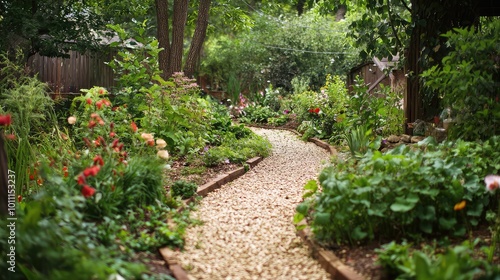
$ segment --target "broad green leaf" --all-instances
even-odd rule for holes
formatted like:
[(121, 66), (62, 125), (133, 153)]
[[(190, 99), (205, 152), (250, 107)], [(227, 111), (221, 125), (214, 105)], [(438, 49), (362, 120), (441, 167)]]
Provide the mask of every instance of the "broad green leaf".
[(295, 215), (293, 217), (293, 222), (294, 224), (298, 224), (300, 222), (304, 219), (304, 215), (300, 213), (295, 213)]
[(449, 230), (453, 228), (456, 224), (457, 222), (455, 218), (448, 218), (440, 217), (439, 220), (439, 224), (441, 228), (445, 230)]
[(308, 211), (308, 207), (309, 208), (307, 204), (306, 203), (302, 203), (300, 204), (296, 207), (296, 211), (301, 214), (306, 215)]
[(368, 233), (364, 231), (359, 227), (361, 226), (356, 226), (358, 227), (355, 227), (352, 233), (352, 238), (356, 240), (361, 240), (365, 238), (368, 234)]
[(317, 191), (318, 187), (316, 180), (309, 180), (305, 186), (304, 187), (305, 190), (309, 190), (315, 192)]
[(395, 202), (390, 206), (390, 209), (395, 212), (407, 212), (413, 209), (416, 205), (419, 200), (419, 196), (415, 194), (411, 194), (406, 197), (407, 198), (401, 197), (397, 197)]
[(326, 225), (330, 224), (330, 217), (331, 217), (330, 213), (319, 212), (321, 213), (316, 213), (314, 216), (314, 223), (318, 225)]

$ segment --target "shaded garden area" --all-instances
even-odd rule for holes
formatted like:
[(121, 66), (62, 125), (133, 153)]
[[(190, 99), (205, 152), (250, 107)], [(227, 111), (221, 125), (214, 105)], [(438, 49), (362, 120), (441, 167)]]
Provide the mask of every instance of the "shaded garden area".
[[(202, 280), (208, 274), (218, 279), (238, 275), (244, 278), (276, 279), (280, 275), (298, 279), (326, 275), (294, 236), (297, 230), (310, 229), (314, 243), (343, 257), (343, 261), (368, 278), (383, 279), (498, 279), (500, 275), (500, 175), (498, 124), (500, 117), (500, 7), (492, 1), (429, 1), (425, 0), (347, 1), (166, 1), (90, 1), (0, 1), (0, 45), (0, 130), (1, 207), (0, 248), (5, 259), (0, 268), (11, 279), (170, 279), (174, 277), (157, 250), (164, 247), (183, 252), (183, 268)], [(253, 266), (234, 261), (237, 274), (218, 274), (208, 264), (211, 256), (196, 257), (205, 242), (218, 248), (222, 239), (229, 249), (220, 260), (229, 255), (244, 248), (263, 261)], [(195, 197), (199, 186), (238, 167), (248, 173), (199, 202)], [(276, 233), (282, 230), (285, 244), (273, 241), (252, 247), (250, 237), (236, 229), (262, 224), (261, 232)], [(278, 128), (296, 131), (301, 140), (321, 139), (338, 150), (326, 162), (319, 151)], [(264, 157), (262, 169), (250, 170), (247, 159)], [(244, 208), (245, 203), (257, 204), (264, 192), (262, 215), (253, 216), (259, 209)], [(301, 262), (273, 263), (273, 255), (285, 259), (295, 254)], [(92, 83), (100, 71), (106, 72), (106, 85)], [(50, 62), (34, 71), (33, 57)], [(220, 214), (220, 203), (231, 205), (230, 214)], [(217, 234), (202, 237), (204, 229), (216, 230)], [(364, 267), (352, 262), (362, 254)], [(251, 129), (252, 125), (277, 131)], [(79, 84), (93, 84), (85, 90)]]

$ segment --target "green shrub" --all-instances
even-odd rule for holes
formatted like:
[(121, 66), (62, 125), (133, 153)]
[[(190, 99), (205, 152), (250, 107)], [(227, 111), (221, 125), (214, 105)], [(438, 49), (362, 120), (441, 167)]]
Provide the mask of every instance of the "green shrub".
[[(438, 145), (430, 138), (423, 142), (420, 149), (402, 145), (385, 153), (370, 150), (357, 161), (340, 162), (334, 167), (329, 167), (323, 170), (319, 178), (323, 192), (317, 192), (317, 188), (308, 188), (305, 197), (315, 196), (314, 200), (310, 198), (303, 203), (308, 207), (298, 207), (297, 221), (310, 215), (312, 228), (317, 238), (329, 243), (350, 243), (377, 238), (393, 238), (397, 237), (418, 238), (423, 235), (451, 234), (457, 236), (463, 236), (469, 227), (477, 226), (483, 218), (491, 199), (484, 192), (482, 178), (488, 174), (496, 173), (500, 166), (498, 158), (500, 156), (498, 136), (486, 142), (478, 143), (459, 141), (455, 143), (447, 142)], [(466, 204), (465, 210), (454, 210), (455, 206), (464, 200)]]
[(233, 135), (227, 134), (220, 146), (210, 148), (203, 156), (203, 160), (207, 166), (215, 166), (224, 163), (241, 163), (251, 158), (258, 156), (267, 157), (271, 151), (271, 145), (268, 140), (260, 136), (253, 134), (246, 138), (236, 139)]
[(441, 67), (437, 65), (425, 71), (422, 75), (426, 86), (439, 94), (444, 107), (450, 107), (456, 116), (449, 135), (453, 139), (460, 138), (471, 140), (485, 139), (498, 134), (498, 125), (500, 118), (499, 88), (500, 74), (500, 64), (498, 58), (500, 54), (500, 46), (498, 42), (500, 38), (500, 21), (494, 20), (479, 30), (474, 27), (463, 29), (455, 29), (443, 35), (448, 39), (446, 46), (449, 50), (448, 55), (443, 58)]
[(404, 243), (400, 245), (394, 242), (385, 245), (380, 249), (376, 250), (378, 254), (378, 262), (387, 274), (386, 276), (391, 279), (409, 279), (452, 280), (459, 279), (463, 280), (482, 279), (497, 279), (500, 274), (500, 268), (482, 259), (475, 258), (473, 249), (476, 247), (479, 240), (475, 240), (472, 244), (467, 240), (462, 244), (446, 249), (444, 253), (437, 254), (433, 248), (426, 247), (422, 250), (410, 250), (410, 244)]
[(190, 198), (191, 197), (195, 194), (198, 188), (198, 187), (195, 183), (189, 182), (183, 180), (179, 180), (175, 182), (174, 182), (171, 187), (172, 196), (180, 196), (184, 199)]
[(243, 116), (241, 118), (240, 116), (240, 121), (244, 123), (267, 123), (269, 118), (276, 117), (280, 114), (274, 111), (269, 107), (260, 105), (256, 104), (258, 105), (250, 105), (244, 108), (243, 113), (242, 111)]

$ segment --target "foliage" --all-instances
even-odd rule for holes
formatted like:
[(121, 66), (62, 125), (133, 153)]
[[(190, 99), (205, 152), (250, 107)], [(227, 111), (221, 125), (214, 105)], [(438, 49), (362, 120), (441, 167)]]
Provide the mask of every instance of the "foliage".
[(358, 126), (354, 127), (344, 135), (345, 139), (347, 143), (352, 156), (354, 157), (358, 156), (363, 155), (367, 152), (371, 141), (370, 142), (371, 131), (364, 126)]
[(146, 36), (147, 26), (146, 21), (140, 24), (129, 33), (119, 25), (109, 25), (107, 26), (117, 33), (121, 42), (114, 42), (109, 46), (114, 47), (121, 46), (121, 50), (119, 50), (116, 57), (108, 64), (113, 70), (118, 80), (118, 90), (116, 99), (117, 105), (122, 105), (126, 104), (134, 118), (138, 118), (143, 116), (142, 112), (148, 107), (145, 100), (150, 91), (160, 90), (160, 86), (165, 82), (160, 77), (161, 71), (159, 70), (158, 55), (161, 50), (156, 39)]
[(28, 1), (0, 2), (0, 30), (3, 35), (0, 39), (0, 47), (4, 50), (12, 50), (20, 47), (23, 51), (25, 62), (29, 56), (38, 52), (42, 55), (49, 56), (62, 56), (67, 55), (67, 51), (72, 49), (82, 51), (90, 49), (94, 49), (98, 46), (93, 32), (102, 30), (104, 20), (94, 6), (90, 5), (89, 1), (75, 0), (58, 1), (54, 0), (45, 1), (36, 0)]
[(300, 16), (284, 13), (279, 18), (254, 14), (255, 22), (252, 29), (235, 35), (223, 35), (207, 42), (206, 56), (203, 60), (200, 71), (208, 76), (222, 88), (226, 90), (230, 75), (234, 74), (240, 82), (242, 89), (247, 89), (251, 92), (258, 92), (270, 84), (278, 88), (283, 88), (290, 93), (292, 89), (291, 80), (296, 77), (305, 81), (309, 81), (311, 88), (318, 89), (324, 82), (324, 78), (328, 74), (344, 75), (356, 62), (355, 51), (346, 37), (347, 29), (347, 23), (334, 21), (331, 17), (321, 17), (312, 12)]
[(447, 39), (446, 46), (448, 53), (442, 60), (442, 66), (435, 65), (422, 74), (426, 86), (438, 92), (443, 101), (443, 105), (452, 108), (456, 115), (455, 122), (449, 134), (453, 138), (461, 138), (471, 140), (486, 139), (498, 133), (498, 124), (500, 117), (499, 113), (500, 103), (498, 103), (500, 74), (498, 58), (500, 57), (500, 47), (498, 43), (500, 31), (500, 21), (496, 20), (485, 26), (479, 32), (473, 28), (455, 29), (446, 33), (442, 36)]
[(269, 118), (278, 117), (279, 114), (272, 110), (270, 107), (257, 104), (258, 105), (250, 105), (245, 108), (242, 113), (244, 115), (238, 119), (243, 123), (267, 123)]
[[(129, 279), (139, 279), (147, 274), (146, 267), (142, 264), (128, 262), (131, 256), (122, 252), (119, 248), (120, 244), (115, 242), (114, 238), (107, 239), (108, 243), (102, 237), (102, 232), (109, 230), (106, 226), (110, 223), (98, 224), (84, 219), (85, 200), (83, 196), (77, 194), (75, 188), (69, 188), (62, 178), (54, 174), (50, 174), (50, 169), (47, 169), (46, 188), (40, 191), (26, 202), (22, 202), (17, 209), (16, 234), (16, 273), (10, 274), (12, 279), (65, 279), (76, 276), (87, 279), (106, 279), (114, 274), (118, 274)], [(2, 252), (7, 252), (8, 244), (9, 229), (6, 225), (7, 221), (3, 220), (0, 231)], [(7, 270), (7, 263), (2, 261), (2, 269)], [(122, 226), (117, 218), (115, 229)]]
[(198, 187), (195, 183), (189, 182), (182, 180), (178, 180), (172, 184), (171, 189), (172, 196), (180, 196), (184, 199), (186, 199), (192, 197), (196, 192)]
[[(495, 137), (485, 142), (479, 143), (459, 141), (455, 143), (447, 142), (437, 145), (431, 137), (422, 143), (419, 150), (403, 145), (384, 153), (369, 150), (359, 161), (338, 162), (337, 166), (324, 169), (319, 178), (323, 191), (318, 193), (316, 188), (303, 195), (307, 198), (314, 195), (314, 199), (307, 199), (297, 210), (297, 220), (310, 215), (312, 228), (318, 239), (331, 243), (350, 243), (377, 238), (393, 238), (402, 236), (414, 239), (424, 236), (440, 234), (464, 235), (470, 227), (477, 226), (484, 217), (490, 200), (481, 187), (480, 178), (500, 168), (498, 160), (498, 139)], [(465, 204), (465, 210), (455, 207), (458, 204)]]
[(368, 85), (365, 84), (358, 75), (356, 82), (353, 86), (354, 95), (349, 100), (349, 105), (343, 120), (347, 122), (345, 126), (349, 127), (359, 125), (364, 125), (379, 135), (399, 134), (401, 132), (404, 119), (404, 115), (401, 106), (402, 97), (400, 94), (391, 92), (390, 88), (382, 85), (380, 92), (368, 92)]
[(252, 157), (260, 156), (265, 157), (269, 155), (271, 151), (271, 145), (268, 140), (260, 136), (253, 134), (248, 137), (237, 139), (233, 134), (226, 134), (224, 137), (220, 146), (210, 148), (203, 156), (206, 166), (215, 166), (222, 163), (241, 163)]
[[(28, 187), (29, 181), (29, 174), (26, 169), (34, 164), (35, 152), (39, 143), (43, 140), (43, 136), (47, 130), (47, 124), (52, 124), (59, 135), (59, 129), (56, 125), (56, 120), (54, 110), (54, 103), (47, 93), (47, 86), (36, 78), (30, 77), (20, 68), (13, 62), (2, 56), (2, 60), (1, 64), (5, 66), (1, 71), (2, 81), (5, 86), (0, 96), (2, 103), (0, 107), (0, 113), (6, 112), (12, 115), (12, 125), (5, 130), (5, 133), (13, 135), (15, 139), (6, 142), (6, 149), (8, 156), (8, 163), (11, 168), (17, 175), (17, 188), (16, 193), (22, 195), (29, 191)], [(61, 141), (60, 137), (51, 138), (59, 144)]]
[(499, 268), (482, 259), (474, 258), (474, 254), (473, 250), (480, 241), (476, 239), (473, 243), (466, 241), (460, 245), (445, 249), (444, 253), (436, 253), (433, 248), (424, 248), (424, 250), (410, 250), (411, 245), (404, 242), (400, 245), (394, 242), (383, 245), (382, 248), (377, 250), (378, 256), (378, 262), (383, 268), (391, 279), (444, 279), (496, 279), (500, 272)]
[(402, 1), (389, 0), (385, 1), (365, 0), (353, 2), (345, 1), (339, 1), (348, 5), (349, 14), (347, 20), (350, 22), (349, 29), (353, 31), (348, 34), (352, 37), (354, 43), (360, 50), (359, 54), (362, 60), (370, 59), (374, 56), (381, 57), (390, 57), (404, 54), (404, 48), (408, 46), (412, 27), (415, 19), (411, 19), (411, 12), (408, 7), (410, 6), (410, 1), (406, 0)]

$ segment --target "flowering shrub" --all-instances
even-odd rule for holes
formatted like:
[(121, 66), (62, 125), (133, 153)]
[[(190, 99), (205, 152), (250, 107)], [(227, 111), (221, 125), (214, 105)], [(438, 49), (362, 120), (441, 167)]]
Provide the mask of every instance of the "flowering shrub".
[(460, 236), (464, 235), (470, 227), (476, 226), (484, 220), (484, 216), (490, 202), (490, 198), (481, 187), (480, 178), (498, 168), (499, 144), (498, 137), (483, 143), (475, 143), (460, 141), (456, 143), (448, 142), (438, 145), (429, 138), (419, 150), (406, 146), (400, 146), (384, 154), (378, 151), (369, 151), (357, 161), (340, 162), (334, 167), (327, 168), (320, 174), (319, 180), (323, 191), (319, 192), (314, 181), (306, 185), (305, 202), (297, 207), (296, 222), (306, 216), (310, 216), (313, 230), (318, 238), (327, 242), (350, 243), (377, 238), (393, 238), (398, 237), (415, 238), (422, 235), (450, 234)]

